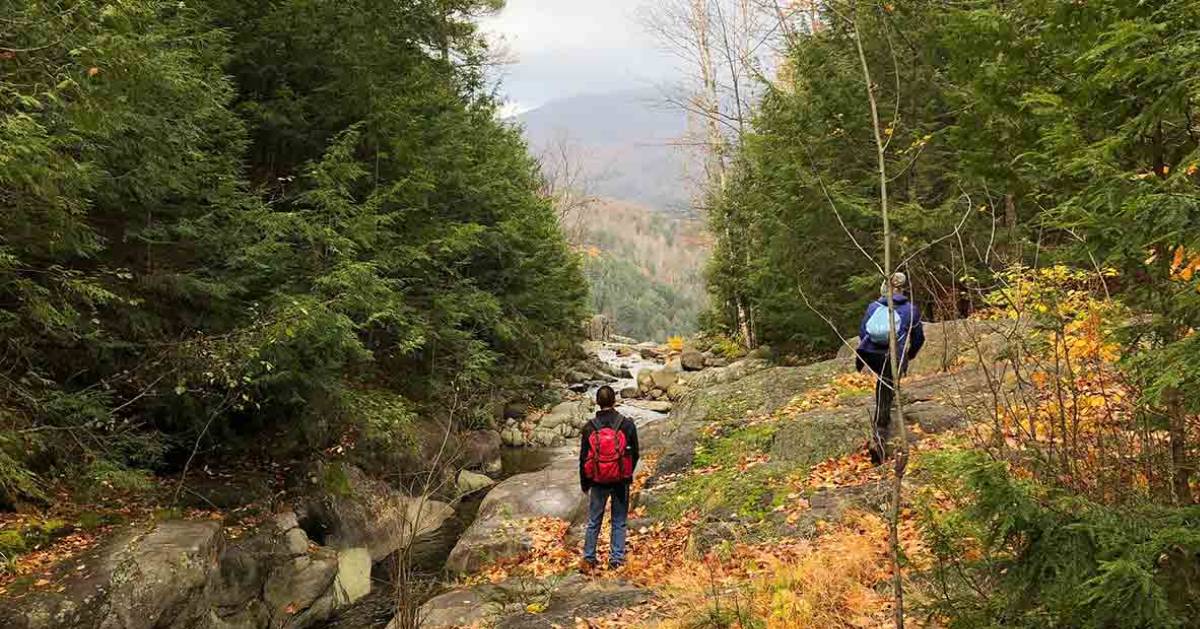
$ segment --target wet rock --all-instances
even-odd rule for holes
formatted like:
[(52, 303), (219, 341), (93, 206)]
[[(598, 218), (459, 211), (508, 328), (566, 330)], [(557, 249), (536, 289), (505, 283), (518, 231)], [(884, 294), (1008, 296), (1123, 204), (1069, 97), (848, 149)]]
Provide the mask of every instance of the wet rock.
[(665, 355), (661, 347), (653, 343), (642, 343), (635, 346), (638, 352), (645, 360), (660, 360)]
[(627, 400), (637, 398), (640, 394), (639, 388), (634, 386), (635, 387), (624, 387), (620, 392), (620, 397)]
[(693, 350), (687, 350), (682, 353), (680, 357), (680, 362), (683, 370), (688, 371), (699, 371), (705, 368), (706, 365), (704, 356), (701, 352)]

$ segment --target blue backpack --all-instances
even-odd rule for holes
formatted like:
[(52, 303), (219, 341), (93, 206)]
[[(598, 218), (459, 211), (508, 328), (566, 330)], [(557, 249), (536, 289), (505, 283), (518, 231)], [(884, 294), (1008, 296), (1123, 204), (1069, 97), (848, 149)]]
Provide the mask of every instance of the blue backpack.
[[(882, 305), (876, 308), (866, 323), (866, 331), (871, 341), (876, 344), (885, 345), (889, 344), (889, 326), (888, 307)], [(897, 311), (893, 311), (893, 318), (898, 340), (902, 335), (902, 319)]]

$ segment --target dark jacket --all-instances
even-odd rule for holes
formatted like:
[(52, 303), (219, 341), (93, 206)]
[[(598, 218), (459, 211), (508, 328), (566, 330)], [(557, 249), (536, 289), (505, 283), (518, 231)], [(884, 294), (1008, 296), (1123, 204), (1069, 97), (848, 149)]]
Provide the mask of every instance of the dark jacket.
[[(635, 470), (638, 462), (639, 452), (637, 428), (634, 421), (626, 418), (613, 409), (604, 409), (597, 412), (596, 417), (585, 425), (582, 431), (579, 464), (581, 488), (586, 493), (592, 485), (584, 473), (584, 469), (590, 449), (590, 443), (589, 438), (593, 431), (595, 426), (616, 428), (619, 423), (626, 438), (627, 452), (632, 456), (632, 463)], [(628, 484), (628, 481), (620, 484)]]
[[(901, 361), (906, 364), (917, 356), (926, 341), (919, 309), (903, 295), (897, 294), (892, 297), (895, 310), (900, 319), (900, 324), (897, 330), (898, 352)], [(883, 297), (869, 304), (860, 324), (858, 353), (887, 354), (889, 350), (887, 343), (879, 344), (872, 341), (867, 331), (867, 323), (878, 308), (888, 308), (888, 298)]]

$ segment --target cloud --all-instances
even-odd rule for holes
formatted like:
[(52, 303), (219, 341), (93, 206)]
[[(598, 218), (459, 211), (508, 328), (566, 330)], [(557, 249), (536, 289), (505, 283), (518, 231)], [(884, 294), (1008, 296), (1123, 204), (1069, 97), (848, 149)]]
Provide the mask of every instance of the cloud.
[(502, 69), (498, 76), (512, 108), (532, 108), (550, 101), (581, 93), (614, 91), (642, 87), (670, 80), (677, 75), (674, 62), (643, 29), (637, 15), (646, 0), (509, 0), (507, 6), (496, 15), (483, 20), (483, 30), (515, 57), (516, 63)]

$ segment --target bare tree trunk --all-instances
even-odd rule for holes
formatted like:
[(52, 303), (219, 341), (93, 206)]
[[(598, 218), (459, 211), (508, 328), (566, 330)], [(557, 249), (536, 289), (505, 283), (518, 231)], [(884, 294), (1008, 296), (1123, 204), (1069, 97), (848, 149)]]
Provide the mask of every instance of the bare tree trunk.
[(1180, 400), (1180, 394), (1175, 390), (1170, 390), (1166, 396), (1166, 411), (1168, 415), (1169, 427), (1169, 446), (1171, 462), (1173, 497), (1176, 503), (1180, 505), (1192, 505), (1193, 499), (1190, 483), (1192, 474), (1192, 467), (1187, 454), (1187, 418)]
[(895, 423), (898, 429), (897, 437), (899, 444), (895, 459), (894, 472), (889, 520), (889, 532), (893, 573), (893, 593), (895, 598), (894, 623), (897, 629), (904, 629), (904, 593), (900, 562), (900, 548), (898, 528), (902, 497), (903, 481), (909, 457), (909, 448), (901, 388), (901, 364), (895, 320), (895, 305), (890, 285), (893, 271), (888, 190), (888, 178), (884, 140), (882, 134), (875, 89), (857, 23), (857, 7), (855, 5), (852, 25), (856, 47), (866, 87), (866, 92), (872, 119), (872, 126), (877, 156), (880, 189), (879, 193), (883, 227), (884, 261), (883, 267), (885, 278), (889, 288), (886, 292), (889, 315), (889, 356), (894, 392)]

